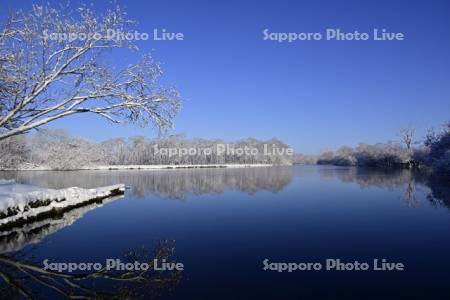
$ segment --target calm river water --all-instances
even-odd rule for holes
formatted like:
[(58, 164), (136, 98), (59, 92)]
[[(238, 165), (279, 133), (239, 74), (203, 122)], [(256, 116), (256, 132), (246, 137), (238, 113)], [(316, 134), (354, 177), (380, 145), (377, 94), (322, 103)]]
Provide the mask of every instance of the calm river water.
[[(19, 228), (14, 233), (0, 239), (0, 257), (13, 257), (15, 261), (30, 261), (42, 266), (45, 259), (57, 262), (104, 262), (109, 258), (119, 258), (132, 249), (154, 249), (161, 243), (169, 243), (175, 250), (172, 259), (183, 264), (184, 269), (174, 282), (158, 288), (154, 295), (163, 299), (301, 299), (398, 299), (409, 298), (448, 299), (450, 288), (450, 183), (443, 179), (435, 179), (414, 175), (407, 171), (387, 172), (353, 168), (325, 166), (295, 166), (287, 167), (142, 171), (7, 172), (0, 172), (0, 178), (52, 188), (60, 188), (73, 186), (92, 187), (123, 183), (130, 187), (124, 197), (112, 199), (106, 203), (77, 209), (41, 226)], [(265, 270), (264, 260), (268, 263), (321, 263), (322, 270), (287, 271)], [(367, 271), (349, 271), (325, 270), (327, 259), (339, 260), (344, 263), (367, 262), (370, 267)], [(373, 259), (404, 264), (404, 271), (373, 271)], [(34, 281), (29, 290), (40, 298), (55, 297), (61, 294)], [(0, 271), (6, 274), (18, 271), (0, 263)]]

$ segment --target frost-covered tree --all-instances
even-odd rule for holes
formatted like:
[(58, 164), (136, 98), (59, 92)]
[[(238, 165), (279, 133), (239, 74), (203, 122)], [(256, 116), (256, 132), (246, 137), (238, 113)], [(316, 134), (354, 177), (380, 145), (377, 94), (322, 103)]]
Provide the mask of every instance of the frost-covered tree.
[(406, 149), (407, 153), (407, 161), (409, 168), (412, 168), (413, 163), (412, 158), (413, 160), (413, 150), (412, 146), (414, 142), (413, 140), (415, 131), (415, 129), (411, 127), (405, 127), (407, 128), (402, 128), (399, 133), (400, 137), (402, 143)]
[(328, 164), (349, 166), (350, 165), (365, 166), (387, 168), (402, 167), (408, 163), (408, 153), (406, 149), (395, 143), (391, 143), (370, 145), (361, 143), (356, 148), (345, 147), (341, 147), (337, 152), (329, 151), (321, 154), (318, 159), (318, 164)]
[(30, 159), (31, 164), (43, 167), (60, 170), (75, 169), (86, 166), (102, 164), (105, 160), (96, 143), (94, 143), (78, 137), (73, 137), (63, 130), (45, 129), (37, 132), (30, 141), (30, 146), (31, 150)]
[(425, 146), (429, 149), (428, 158), (428, 162), (434, 170), (438, 171), (438, 172), (450, 174), (450, 121), (447, 124), (443, 126), (441, 131), (437, 132), (431, 131), (427, 136), (425, 142)]
[(29, 148), (26, 141), (25, 136), (16, 136), (0, 141), (0, 168), (14, 168), (24, 162), (28, 159), (29, 152)]
[(47, 5), (33, 5), (31, 10), (14, 12), (0, 29), (0, 141), (15, 135), (24, 133), (48, 123), (68, 116), (88, 113), (95, 114), (113, 123), (136, 123), (140, 125), (153, 124), (162, 129), (172, 126), (173, 118), (180, 108), (180, 98), (177, 89), (162, 87), (159, 82), (162, 72), (158, 63), (154, 61), (150, 55), (144, 55), (141, 60), (120, 70), (115, 70), (107, 60), (109, 52), (121, 48), (133, 51), (138, 49), (133, 42), (117, 35), (112, 37), (111, 32), (129, 33), (134, 23), (128, 19), (125, 12), (118, 6), (113, 7), (100, 15), (83, 5), (75, 9), (61, 6), (57, 8)]
[[(189, 139), (181, 135), (177, 135), (161, 138), (151, 139), (141, 136), (132, 137), (127, 139), (117, 138), (101, 142), (95, 142), (71, 135), (62, 130), (50, 129), (42, 129), (31, 135), (20, 136), (7, 139), (3, 142), (15, 139), (28, 137), (26, 141), (30, 149), (25, 162), (32, 166), (37, 166), (54, 169), (75, 169), (83, 167), (106, 165), (176, 165), (233, 164), (266, 164), (283, 165), (292, 163), (292, 155), (285, 153), (265, 153), (263, 148), (274, 145), (280, 149), (286, 149), (290, 147), (277, 139), (263, 141), (251, 138), (232, 143), (226, 143), (229, 147), (234, 149), (246, 147), (259, 150), (253, 154), (242, 154), (218, 150), (219, 146), (223, 147), (225, 142), (219, 139)], [(172, 155), (162, 149), (196, 149), (193, 153), (184, 152), (180, 151)]]

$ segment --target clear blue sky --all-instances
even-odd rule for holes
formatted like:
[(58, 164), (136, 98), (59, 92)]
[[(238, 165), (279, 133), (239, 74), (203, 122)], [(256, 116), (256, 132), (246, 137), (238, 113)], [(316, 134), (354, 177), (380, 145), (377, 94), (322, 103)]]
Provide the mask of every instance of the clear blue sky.
[[(450, 1), (181, 1), (159, 0), (155, 1), (120, 1), (126, 6), (130, 17), (138, 21), (137, 30), (151, 33), (155, 28), (184, 33), (185, 41), (143, 41), (138, 43), (142, 53), (152, 51), (155, 58), (163, 63), (165, 74), (164, 82), (175, 85), (181, 92), (184, 99), (183, 109), (176, 120), (176, 133), (185, 133), (188, 137), (219, 138), (230, 140), (251, 137), (262, 139), (277, 137), (292, 145), (299, 152), (314, 153), (327, 148), (335, 148), (344, 144), (353, 146), (360, 142), (373, 143), (394, 140), (400, 127), (412, 125), (419, 129), (419, 135), (424, 135), (426, 128), (438, 125), (450, 119)], [(283, 43), (264, 41), (262, 31), (265, 27), (274, 32), (322, 32), (327, 28), (340, 28), (345, 31), (372, 32), (374, 27), (405, 33), (405, 41), (378, 42), (374, 41), (310, 41)], [(92, 116), (74, 117), (56, 122), (52, 126), (68, 128), (72, 133), (95, 140), (102, 140), (113, 137), (139, 135), (156, 136), (156, 130), (110, 125)], [(2, 1), (1, 10), (31, 7), (32, 1)], [(137, 55), (123, 56), (117, 55), (112, 58), (118, 65), (136, 60)], [(93, 6), (100, 11), (104, 9), (106, 1), (97, 1)]]

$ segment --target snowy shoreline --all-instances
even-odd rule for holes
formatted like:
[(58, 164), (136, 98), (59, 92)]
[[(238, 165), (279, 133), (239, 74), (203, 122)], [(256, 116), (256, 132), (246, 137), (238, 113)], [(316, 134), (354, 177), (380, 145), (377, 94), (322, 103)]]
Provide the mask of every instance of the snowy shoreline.
[(272, 164), (196, 164), (198, 165), (190, 164), (183, 165), (114, 165), (94, 166), (90, 166), (68, 169), (56, 169), (49, 167), (41, 166), (43, 167), (22, 167), (11, 169), (3, 169), (0, 171), (67, 171), (90, 170), (162, 170), (185, 169), (215, 168), (245, 168), (264, 167), (268, 167), (275, 166)]
[(95, 202), (103, 200), (107, 198), (124, 194), (125, 190), (125, 185), (121, 184), (91, 189), (85, 189), (77, 187), (73, 187), (62, 189), (47, 189), (28, 185), (18, 184), (13, 181), (0, 181), (0, 229), (4, 230), (8, 227), (12, 227), (31, 222), (67, 211), (71, 209)]
[(31, 244), (36, 244), (43, 240), (43, 239), (64, 228), (71, 225), (87, 213), (93, 210), (115, 201), (123, 198), (123, 195), (120, 195), (107, 198), (102, 201), (97, 201), (90, 203), (62, 212), (58, 218), (51, 217), (47, 218), (42, 218), (33, 222), (28, 222), (22, 226), (15, 226), (5, 230), (0, 230), (0, 255), (6, 253), (18, 251)]

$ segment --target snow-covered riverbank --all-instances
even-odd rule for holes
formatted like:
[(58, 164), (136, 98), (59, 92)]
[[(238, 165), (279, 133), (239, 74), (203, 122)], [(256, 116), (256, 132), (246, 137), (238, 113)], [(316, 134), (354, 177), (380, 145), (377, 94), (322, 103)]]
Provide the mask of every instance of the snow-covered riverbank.
[(18, 251), (31, 244), (37, 244), (45, 238), (60, 230), (61, 229), (71, 225), (82, 217), (88, 212), (124, 197), (122, 194), (118, 196), (110, 197), (101, 201), (96, 201), (67, 211), (57, 218), (45, 218), (37, 220), (34, 222), (30, 222), (18, 227), (9, 228), (5, 230), (0, 230), (0, 254)]
[[(262, 167), (267, 167), (274, 166), (271, 164), (196, 164), (186, 164), (184, 165), (112, 165), (94, 166), (90, 166), (80, 167), (74, 170), (156, 170), (185, 169), (208, 168), (239, 168)], [(12, 169), (7, 169), (5, 170), (24, 171), (52, 171), (56, 169), (44, 166), (23, 166), (18, 168)]]
[(114, 196), (124, 194), (126, 187), (122, 184), (91, 189), (85, 189), (76, 187), (72, 187), (63, 189), (47, 189), (34, 186), (20, 184), (10, 181), (0, 180), (0, 228), (11, 225), (24, 223), (38, 219), (42, 217), (51, 216), (51, 214), (63, 211)]

